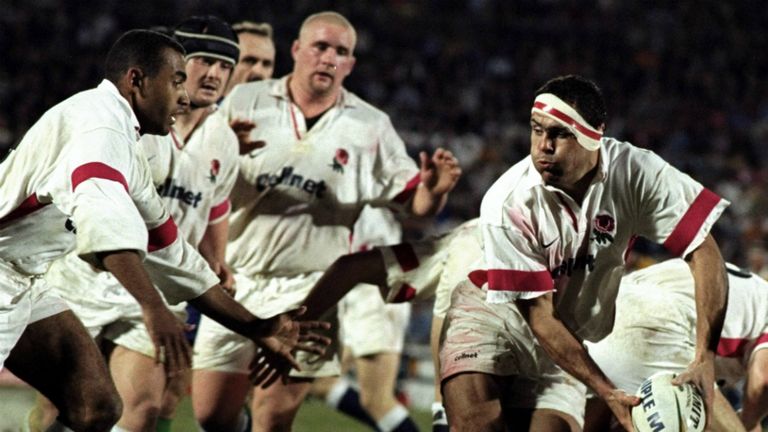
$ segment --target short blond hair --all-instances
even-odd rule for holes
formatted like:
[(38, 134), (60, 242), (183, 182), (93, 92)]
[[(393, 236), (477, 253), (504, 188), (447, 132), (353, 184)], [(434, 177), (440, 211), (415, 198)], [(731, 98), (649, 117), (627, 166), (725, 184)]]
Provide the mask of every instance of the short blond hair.
[(310, 15), (303, 21), (299, 31), (299, 38), (300, 38), (306, 27), (313, 22), (318, 21), (343, 27), (349, 30), (352, 35), (352, 45), (351, 49), (353, 50), (357, 39), (356, 31), (352, 24), (341, 14), (333, 11), (323, 11)]
[(250, 21), (242, 21), (233, 25), (232, 28), (238, 35), (243, 33), (247, 33), (265, 37), (271, 40), (273, 39), (273, 28), (269, 23), (263, 22), (262, 23)]

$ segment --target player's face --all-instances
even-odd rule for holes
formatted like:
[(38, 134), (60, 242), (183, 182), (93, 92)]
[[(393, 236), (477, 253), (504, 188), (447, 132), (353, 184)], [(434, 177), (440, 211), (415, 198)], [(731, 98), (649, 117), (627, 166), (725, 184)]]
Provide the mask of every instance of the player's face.
[(250, 33), (244, 32), (239, 34), (239, 41), (240, 55), (238, 63), (235, 66), (229, 83), (227, 87), (227, 93), (237, 84), (267, 79), (272, 77), (274, 69), (275, 53), (275, 49), (273, 41), (266, 37)]
[(203, 107), (211, 105), (217, 102), (222, 96), (233, 69), (233, 64), (215, 58), (203, 56), (197, 56), (189, 59), (186, 64), (187, 79), (185, 86), (191, 102), (195, 106)]
[(355, 59), (352, 54), (354, 48), (355, 38), (354, 34), (351, 30), (341, 26), (321, 21), (315, 21), (308, 24), (301, 32), (298, 40), (293, 43), (292, 54), (294, 61), (293, 79), (298, 80), (298, 84), (314, 95), (334, 94), (341, 88), (343, 81), (351, 72), (355, 63)]
[(166, 135), (175, 121), (175, 115), (190, 103), (184, 85), (186, 76), (182, 54), (170, 48), (165, 48), (163, 55), (165, 60), (155, 76), (144, 75), (140, 80), (139, 91), (135, 99), (134, 109), (141, 128), (141, 134)]
[(588, 175), (597, 165), (599, 152), (587, 150), (578, 143), (575, 135), (556, 121), (543, 115), (534, 113), (531, 118), (531, 158), (536, 169), (541, 175), (545, 183), (554, 186), (570, 191)]

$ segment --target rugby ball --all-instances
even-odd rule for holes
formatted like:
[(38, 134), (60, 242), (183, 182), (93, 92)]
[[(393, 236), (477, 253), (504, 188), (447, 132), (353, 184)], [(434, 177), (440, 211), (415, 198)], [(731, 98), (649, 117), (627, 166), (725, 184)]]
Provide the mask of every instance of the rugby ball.
[(642, 399), (640, 405), (633, 407), (631, 412), (633, 425), (636, 432), (703, 432), (706, 419), (703, 399), (695, 386), (689, 383), (677, 386), (670, 383), (676, 374), (665, 372), (660, 372), (649, 377), (642, 383), (635, 395)]

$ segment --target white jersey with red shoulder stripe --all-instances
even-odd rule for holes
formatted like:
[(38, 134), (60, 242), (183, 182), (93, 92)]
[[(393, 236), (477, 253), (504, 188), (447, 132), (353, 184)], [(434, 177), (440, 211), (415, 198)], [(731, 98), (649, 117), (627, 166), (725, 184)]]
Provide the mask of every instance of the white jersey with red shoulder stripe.
[(142, 136), (141, 143), (151, 169), (154, 184), (178, 226), (191, 244), (198, 245), (203, 237), (208, 225), (217, 223), (228, 217), (230, 210), (229, 196), (237, 176), (238, 168), (238, 150), (237, 137), (221, 114), (216, 111), (207, 116), (192, 133), (186, 143), (172, 131), (166, 136), (148, 135)]
[(237, 271), (249, 276), (265, 274), (286, 276), (324, 270), (339, 256), (349, 251), (351, 230), (364, 205), (398, 207), (408, 201), (415, 191), (419, 181), (419, 171), (414, 161), (407, 155), (404, 144), (393, 127), (388, 116), (344, 89), (336, 104), (323, 114), (309, 130), (302, 112), (289, 98), (286, 78), (262, 81), (237, 86), (222, 104), (221, 111), (229, 121), (240, 119), (252, 121), (257, 125), (249, 137), (254, 141), (263, 141), (264, 146), (240, 157), (240, 173), (232, 194), (233, 211), (230, 220), (230, 241), (227, 251), (227, 260)]
[(442, 294), (448, 300), (453, 289), (458, 283), (466, 279), (469, 270), (482, 261), (482, 251), (478, 219), (472, 219), (441, 236), (430, 237), (421, 241), (404, 243), (379, 248), (384, 259), (387, 273), (387, 285), (390, 289), (386, 301), (396, 303), (415, 299), (420, 300)]
[(651, 152), (611, 138), (602, 138), (596, 174), (580, 204), (561, 190), (544, 184), (529, 156), (512, 167), (486, 193), (481, 206), (481, 226), (485, 259), (483, 268), (469, 276), (478, 287), (487, 283), (489, 302), (502, 302), (531, 298), (552, 292), (559, 317), (581, 338), (594, 341), (603, 338), (612, 328), (616, 296), (624, 269), (626, 252), (637, 235), (662, 244), (674, 256), (685, 256), (701, 244), (728, 203)]
[(101, 264), (94, 254), (99, 252), (125, 249), (134, 250), (146, 257), (145, 263), (154, 282), (163, 288), (164, 296), (173, 303), (196, 297), (216, 283), (217, 278), (190, 244), (179, 237), (176, 226), (155, 190), (146, 160), (138, 144), (138, 122), (129, 105), (111, 82), (104, 80), (97, 88), (76, 94), (47, 111), (28, 132), (19, 145), (0, 166), (0, 259), (10, 263), (22, 274), (41, 274), (47, 269), (48, 263), (74, 248), (76, 254), (98, 268)]

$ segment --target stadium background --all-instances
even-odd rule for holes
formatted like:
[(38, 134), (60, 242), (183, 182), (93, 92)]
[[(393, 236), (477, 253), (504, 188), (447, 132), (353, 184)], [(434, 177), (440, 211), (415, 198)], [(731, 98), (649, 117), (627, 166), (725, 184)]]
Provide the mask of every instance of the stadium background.
[[(277, 47), (276, 77), (288, 72), (292, 64), (288, 50), (302, 19), (312, 12), (333, 8), (347, 16), (358, 30), (357, 65), (346, 86), (390, 114), (412, 154), (442, 145), (457, 153), (465, 173), (436, 226), (407, 226), (409, 237), (447, 229), (476, 215), (483, 192), (506, 168), (527, 154), (529, 109), (534, 90), (551, 76), (575, 72), (596, 80), (604, 90), (609, 112), (607, 134), (655, 151), (733, 203), (714, 231), (726, 259), (767, 276), (766, 252), (768, 203), (768, 145), (768, 80), (768, 34), (763, 29), (768, 19), (768, 8), (757, 0), (653, 2), (606, 0), (517, 0), (331, 1), (139, 0), (0, 0), (0, 159), (46, 109), (70, 95), (98, 84), (105, 52), (121, 32), (137, 27), (170, 26), (193, 14), (216, 14), (231, 22), (247, 19), (272, 23)], [(409, 337), (416, 352), (428, 335), (429, 305), (418, 305)], [(654, 245), (640, 244), (640, 251), (656, 253)]]

